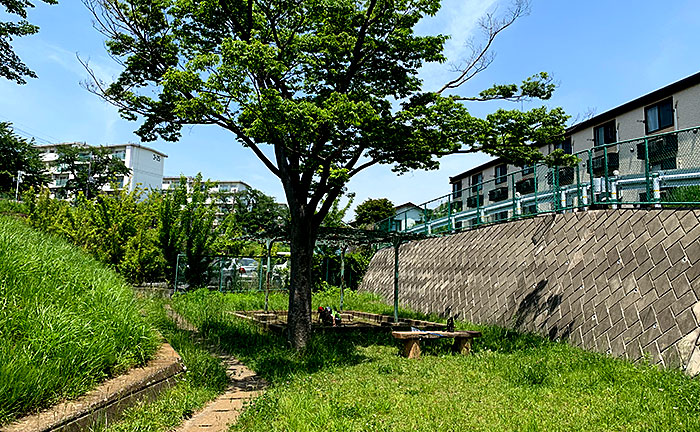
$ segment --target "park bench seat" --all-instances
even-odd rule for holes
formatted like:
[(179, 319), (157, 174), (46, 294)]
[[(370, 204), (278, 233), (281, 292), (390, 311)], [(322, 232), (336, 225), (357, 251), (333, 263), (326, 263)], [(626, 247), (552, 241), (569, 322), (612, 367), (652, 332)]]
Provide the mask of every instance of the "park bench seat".
[(463, 354), (469, 354), (471, 347), (471, 342), (473, 338), (482, 336), (481, 332), (475, 331), (457, 331), (453, 332), (441, 331), (393, 331), (392, 336), (397, 339), (403, 340), (404, 344), (402, 355), (409, 358), (420, 358), (420, 339), (454, 338), (453, 351)]

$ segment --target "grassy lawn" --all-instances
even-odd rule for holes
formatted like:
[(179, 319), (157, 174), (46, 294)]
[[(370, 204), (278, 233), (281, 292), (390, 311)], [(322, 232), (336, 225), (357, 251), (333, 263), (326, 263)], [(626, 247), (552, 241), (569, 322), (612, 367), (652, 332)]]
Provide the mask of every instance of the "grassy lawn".
[(156, 350), (160, 342), (152, 328), (141, 316), (132, 291), (122, 278), (86, 254), (62, 240), (30, 229), (23, 222), (8, 216), (0, 216), (0, 425), (20, 416), (82, 394), (105, 379), (123, 372), (135, 365), (144, 364)]
[[(326, 431), (503, 430), (560, 431), (578, 430), (667, 431), (700, 430), (700, 382), (675, 371), (663, 371), (648, 365), (636, 365), (530, 335), (494, 327), (458, 325), (484, 331), (484, 337), (476, 340), (473, 356), (449, 355), (448, 341), (440, 341), (427, 347), (421, 360), (409, 360), (398, 356), (398, 344), (388, 334), (347, 336), (316, 335), (306, 351), (297, 353), (287, 350), (283, 338), (260, 330), (255, 326), (234, 318), (226, 312), (237, 309), (260, 309), (264, 298), (258, 295), (224, 295), (201, 290), (172, 299), (174, 307), (194, 323), (212, 340), (243, 361), (272, 384), (271, 388), (247, 410), (233, 430), (258, 431)], [(372, 296), (349, 293), (346, 299), (346, 308), (383, 312), (392, 310)], [(314, 306), (338, 304), (337, 293), (323, 293), (314, 297)], [(285, 309), (286, 297), (274, 294), (270, 302), (274, 309)]]

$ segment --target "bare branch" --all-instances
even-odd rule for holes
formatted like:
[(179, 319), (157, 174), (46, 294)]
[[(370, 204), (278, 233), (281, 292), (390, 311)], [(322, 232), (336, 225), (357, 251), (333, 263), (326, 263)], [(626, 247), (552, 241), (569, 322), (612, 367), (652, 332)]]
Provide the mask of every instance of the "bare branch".
[(483, 31), (486, 37), (486, 42), (482, 45), (477, 45), (469, 41), (472, 53), (465, 63), (465, 65), (459, 72), (458, 77), (445, 84), (437, 93), (441, 93), (446, 90), (459, 87), (479, 73), (487, 68), (492, 62), (494, 58), (494, 54), (490, 51), (492, 45), (497, 36), (504, 30), (511, 26), (517, 19), (528, 14), (530, 10), (530, 0), (515, 0), (505, 17), (501, 18), (497, 18), (494, 13), (490, 13), (480, 20), (479, 25)]

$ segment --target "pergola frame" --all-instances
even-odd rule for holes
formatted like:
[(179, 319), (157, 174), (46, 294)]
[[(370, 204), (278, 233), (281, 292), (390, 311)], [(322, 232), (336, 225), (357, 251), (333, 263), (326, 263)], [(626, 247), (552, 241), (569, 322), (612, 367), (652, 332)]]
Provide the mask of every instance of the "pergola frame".
[[(422, 233), (398, 232), (390, 231), (368, 230), (340, 227), (320, 227), (316, 244), (335, 245), (341, 250), (341, 277), (340, 310), (344, 309), (343, 305), (345, 285), (345, 253), (350, 245), (383, 245), (390, 244), (394, 250), (394, 322), (398, 322), (399, 288), (399, 262), (400, 246), (406, 242), (425, 239), (433, 236)], [(267, 313), (269, 304), (270, 278), (271, 271), (270, 266), (272, 245), (276, 242), (283, 242), (288, 243), (289, 235), (284, 229), (269, 230), (259, 233), (236, 238), (238, 240), (256, 241), (265, 244), (267, 263), (266, 274), (265, 309)]]

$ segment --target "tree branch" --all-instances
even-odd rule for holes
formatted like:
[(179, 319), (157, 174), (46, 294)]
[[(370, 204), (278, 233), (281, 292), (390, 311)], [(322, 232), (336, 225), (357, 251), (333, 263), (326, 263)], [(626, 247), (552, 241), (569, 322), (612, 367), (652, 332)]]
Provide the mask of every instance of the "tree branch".
[(506, 17), (501, 19), (496, 19), (492, 13), (487, 14), (479, 23), (480, 27), (484, 30), (487, 39), (485, 45), (480, 47), (472, 47), (472, 54), (468, 60), (466, 66), (462, 68), (458, 77), (448, 82), (440, 89), (436, 92), (439, 94), (448, 89), (453, 89), (459, 87), (489, 66), (493, 60), (493, 56), (490, 51), (491, 46), (498, 35), (504, 30), (509, 27), (519, 18), (529, 13), (530, 7), (530, 0), (515, 0)]

